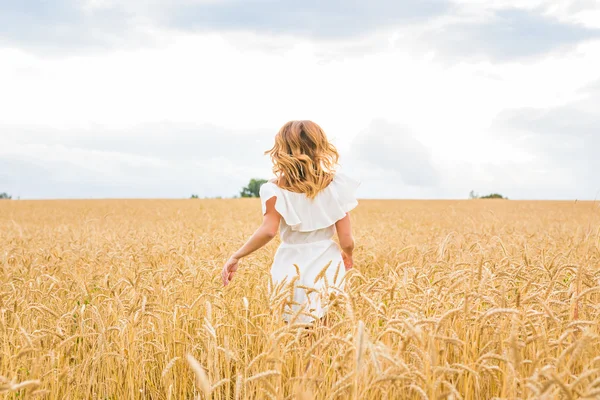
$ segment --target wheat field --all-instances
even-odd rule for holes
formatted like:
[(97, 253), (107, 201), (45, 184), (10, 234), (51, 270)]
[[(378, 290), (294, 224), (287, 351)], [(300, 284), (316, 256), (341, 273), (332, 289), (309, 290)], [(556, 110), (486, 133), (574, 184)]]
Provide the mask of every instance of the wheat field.
[(594, 202), (535, 202), (492, 200), (450, 201), (363, 201), (352, 214), (356, 241), (355, 269), (346, 276), (346, 292), (331, 295), (329, 320), (312, 327), (282, 323), (280, 311), (287, 293), (270, 287), (269, 268), (278, 240), (244, 260), (234, 282), (224, 289), (218, 276), (223, 262), (261, 222), (260, 205), (256, 199), (207, 200), (2, 201), (0, 205), (0, 398), (81, 399), (506, 399), (600, 398), (600, 207)]

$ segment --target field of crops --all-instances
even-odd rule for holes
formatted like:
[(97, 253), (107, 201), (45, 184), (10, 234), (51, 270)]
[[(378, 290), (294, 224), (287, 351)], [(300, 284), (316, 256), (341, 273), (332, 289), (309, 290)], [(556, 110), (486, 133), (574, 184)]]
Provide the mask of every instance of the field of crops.
[(95, 399), (175, 399), (196, 398), (229, 399), (381, 399), (600, 398), (600, 206), (591, 202), (526, 202), (495, 200), (447, 201), (363, 201), (353, 214), (356, 241), (355, 268), (346, 278), (347, 292), (331, 296), (330, 320), (310, 329), (298, 324), (284, 324), (279, 316), (287, 294), (271, 292), (268, 272), (277, 241), (241, 262), (243, 268), (230, 286), (223, 290), (219, 274), (223, 262), (261, 222), (260, 205), (256, 199), (224, 200), (0, 201), (0, 398)]

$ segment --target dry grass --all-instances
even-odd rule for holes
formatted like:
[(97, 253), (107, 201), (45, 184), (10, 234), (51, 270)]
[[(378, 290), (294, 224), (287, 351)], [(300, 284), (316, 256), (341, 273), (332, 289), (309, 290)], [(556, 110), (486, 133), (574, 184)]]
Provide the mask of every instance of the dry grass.
[(438, 201), (364, 201), (354, 215), (357, 242), (356, 269), (347, 276), (348, 292), (332, 297), (333, 309), (328, 324), (309, 329), (280, 322), (280, 309), (287, 296), (270, 296), (268, 270), (275, 244), (243, 261), (244, 268), (230, 287), (223, 291), (218, 274), (223, 261), (261, 221), (257, 200), (214, 200), (156, 201), (0, 202), (0, 397), (15, 398), (172, 399), (192, 398), (237, 399), (255, 398), (276, 399), (382, 399), (599, 398), (600, 390), (600, 208), (592, 202)]

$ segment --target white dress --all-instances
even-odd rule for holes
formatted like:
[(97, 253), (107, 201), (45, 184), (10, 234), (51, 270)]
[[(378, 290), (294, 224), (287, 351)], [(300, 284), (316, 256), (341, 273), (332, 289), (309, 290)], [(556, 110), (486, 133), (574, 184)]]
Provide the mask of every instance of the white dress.
[(271, 274), (274, 288), (280, 288), (293, 283), (294, 288), (286, 287), (293, 292), (292, 301), (284, 312), (284, 319), (293, 322), (310, 322), (325, 315), (327, 308), (326, 300), (331, 291), (343, 290), (345, 270), (339, 246), (332, 239), (336, 232), (335, 223), (357, 206), (356, 191), (360, 183), (338, 172), (332, 182), (313, 199), (309, 199), (305, 194), (292, 192), (281, 188), (272, 180), (261, 186), (260, 193), (263, 215), (266, 213), (266, 201), (276, 196), (275, 208), (281, 216), (280, 229), (281, 244), (276, 252), (271, 269)]

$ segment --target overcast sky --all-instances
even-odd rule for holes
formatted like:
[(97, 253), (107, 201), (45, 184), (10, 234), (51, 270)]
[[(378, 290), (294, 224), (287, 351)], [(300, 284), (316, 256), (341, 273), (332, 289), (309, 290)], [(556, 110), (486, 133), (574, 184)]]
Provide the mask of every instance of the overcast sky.
[(271, 177), (269, 159), (263, 155), (281, 125), (291, 119), (310, 119), (320, 124), (342, 153), (342, 171), (362, 181), (360, 198), (466, 198), (471, 190), (481, 193), (499, 192), (513, 199), (600, 199), (600, 2), (596, 0), (377, 0), (366, 1), (179, 0), (0, 0), (0, 190), (22, 198), (174, 197), (234, 196), (251, 177)]

